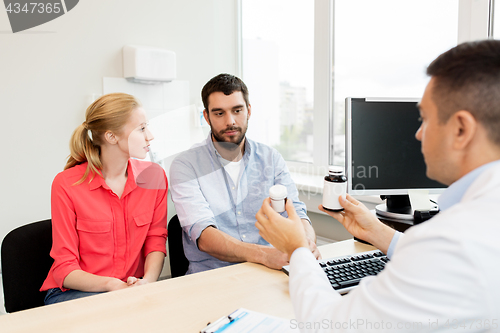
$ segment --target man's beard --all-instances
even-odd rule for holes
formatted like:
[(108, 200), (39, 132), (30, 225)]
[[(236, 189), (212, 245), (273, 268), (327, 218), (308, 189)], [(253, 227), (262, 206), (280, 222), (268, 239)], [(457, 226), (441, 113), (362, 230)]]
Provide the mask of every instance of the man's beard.
[[(247, 131), (247, 127), (244, 128), (235, 126), (229, 127), (217, 133), (214, 130), (211, 125), (211, 128), (213, 137), (218, 143), (218, 145), (227, 150), (235, 150), (239, 148), (239, 146), (245, 137), (246, 131)], [(232, 137), (233, 141), (226, 141), (223, 135), (223, 134), (228, 131), (237, 131), (241, 134), (238, 136)]]

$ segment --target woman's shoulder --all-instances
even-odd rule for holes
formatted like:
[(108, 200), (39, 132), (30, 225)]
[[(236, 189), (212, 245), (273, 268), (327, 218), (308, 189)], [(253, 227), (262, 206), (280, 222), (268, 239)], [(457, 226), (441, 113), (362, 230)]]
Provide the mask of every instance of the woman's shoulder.
[(78, 181), (84, 174), (86, 170), (88, 162), (86, 162), (74, 166), (58, 173), (54, 179), (54, 183), (59, 182), (68, 183), (72, 184)]

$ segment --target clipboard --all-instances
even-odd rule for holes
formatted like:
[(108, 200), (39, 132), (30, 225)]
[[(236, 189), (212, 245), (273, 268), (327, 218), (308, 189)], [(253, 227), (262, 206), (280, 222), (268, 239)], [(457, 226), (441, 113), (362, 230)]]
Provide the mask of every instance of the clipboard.
[(242, 308), (241, 308), (226, 316), (222, 317), (210, 324), (200, 331), (200, 333), (245, 333), (249, 332), (268, 333), (276, 333), (297, 332), (291, 329), (289, 320), (283, 318), (275, 317)]

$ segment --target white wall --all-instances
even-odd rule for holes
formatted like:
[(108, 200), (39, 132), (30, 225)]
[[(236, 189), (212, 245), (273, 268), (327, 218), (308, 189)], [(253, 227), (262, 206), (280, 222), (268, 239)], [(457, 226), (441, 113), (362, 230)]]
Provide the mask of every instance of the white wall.
[(191, 103), (199, 102), (201, 87), (213, 76), (222, 72), (237, 74), (237, 31), (236, 0), (86, 0), (79, 2), (75, 8), (63, 16), (45, 24), (20, 33), (12, 34), (6, 12), (0, 8), (0, 108), (1, 122), (0, 139), (2, 143), (0, 170), (0, 241), (13, 228), (34, 221), (50, 218), (50, 186), (55, 175), (62, 170), (69, 152), (68, 144), (71, 133), (84, 119), (84, 113), (92, 94), (102, 93), (102, 77), (122, 77), (121, 48), (128, 43), (166, 48), (177, 53), (177, 67), (178, 79), (190, 81)]

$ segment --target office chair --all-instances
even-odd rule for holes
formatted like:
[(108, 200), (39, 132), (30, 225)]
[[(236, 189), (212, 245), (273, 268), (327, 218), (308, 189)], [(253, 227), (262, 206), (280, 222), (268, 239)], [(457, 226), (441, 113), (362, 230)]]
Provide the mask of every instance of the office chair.
[(172, 278), (182, 276), (186, 273), (188, 269), (189, 263), (188, 259), (185, 257), (182, 240), (182, 229), (177, 215), (174, 215), (170, 220), (167, 227), (168, 233), (168, 246), (170, 259), (170, 267)]
[(52, 244), (52, 236), (51, 219), (32, 223), (17, 228), (9, 232), (5, 237), (1, 246), (1, 255), (2, 277), (4, 293), (5, 308), (8, 313), (32, 308), (44, 305), (44, 298), (47, 292), (40, 292), (39, 290), (45, 279), (54, 260), (50, 256), (50, 252)]

